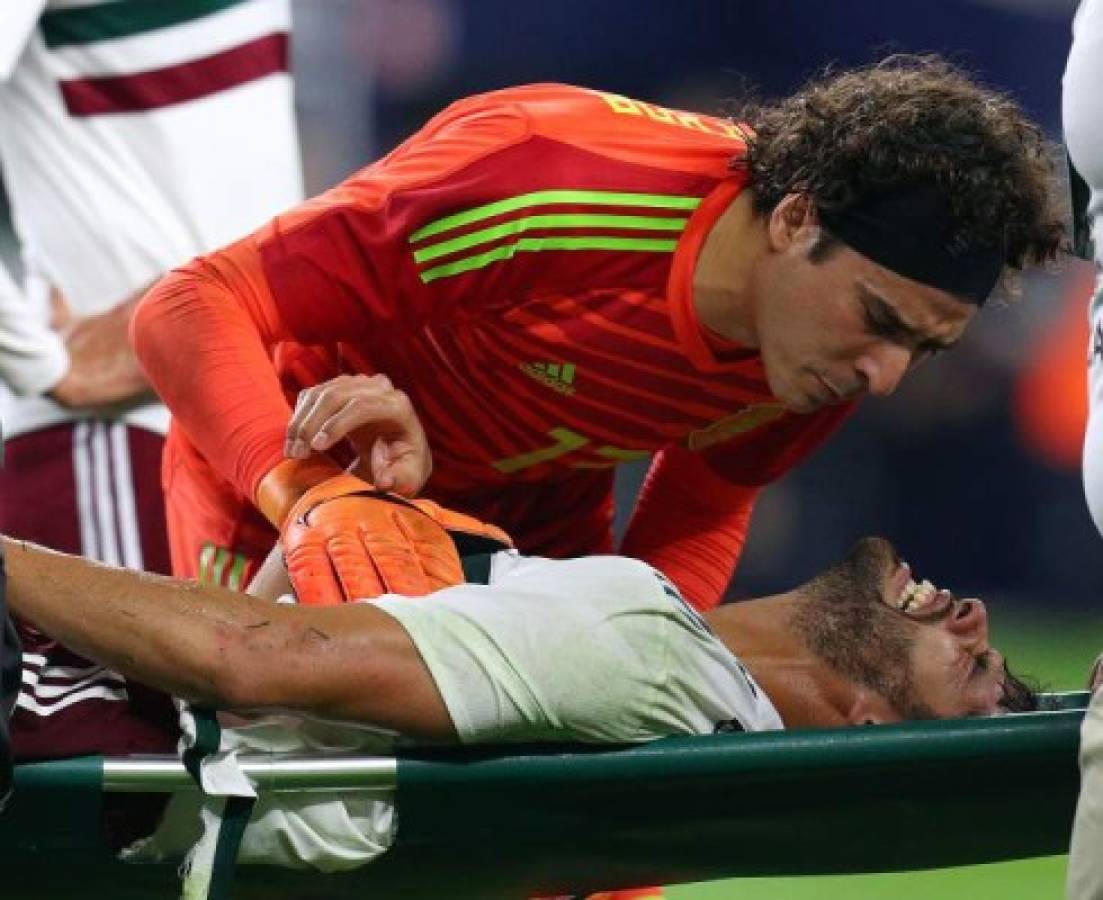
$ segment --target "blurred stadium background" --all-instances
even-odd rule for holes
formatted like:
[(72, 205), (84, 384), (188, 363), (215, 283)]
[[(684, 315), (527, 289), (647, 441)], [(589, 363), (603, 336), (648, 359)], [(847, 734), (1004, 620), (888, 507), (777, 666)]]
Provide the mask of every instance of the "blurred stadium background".
[[(1068, 263), (1059, 270), (1030, 278), (1019, 300), (987, 309), (961, 348), (921, 370), (889, 402), (870, 402), (813, 461), (768, 491), (754, 517), (751, 540), (730, 594), (735, 597), (772, 592), (802, 579), (836, 558), (860, 535), (879, 532), (895, 540), (919, 574), (990, 602), (998, 638), (1019, 670), (1033, 674), (1052, 690), (1078, 687), (1103, 640), (1103, 618), (1094, 607), (1103, 592), (1103, 542), (1090, 523), (1080, 491), (1079, 455), (1085, 407), (1086, 303), (1092, 276), (1086, 264)], [(391, 147), (447, 102), (466, 94), (526, 81), (553, 80), (585, 84), (674, 106), (716, 112), (754, 86), (761, 97), (783, 94), (825, 65), (861, 65), (892, 51), (941, 52), (1016, 98), (1058, 142), (1061, 78), (1076, 0), (690, 0), (560, 0), (557, 4), (491, 0), (295, 0), (294, 60), (308, 190), (315, 193)], [(671, 898), (917, 898), (1040, 898), (1060, 895), (1064, 862), (1059, 858), (945, 872), (794, 881), (760, 880), (670, 889)], [(620, 514), (630, 509), (635, 482), (630, 470), (621, 481)], [(10, 231), (0, 241), (10, 250)]]

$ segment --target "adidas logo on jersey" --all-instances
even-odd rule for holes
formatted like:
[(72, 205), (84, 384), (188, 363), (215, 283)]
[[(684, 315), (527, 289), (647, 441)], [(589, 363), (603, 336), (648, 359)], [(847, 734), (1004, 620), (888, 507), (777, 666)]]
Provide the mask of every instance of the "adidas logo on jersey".
[(576, 370), (574, 363), (550, 363), (530, 362), (520, 364), (520, 370), (530, 377), (559, 392), (569, 396), (575, 393), (574, 381)]

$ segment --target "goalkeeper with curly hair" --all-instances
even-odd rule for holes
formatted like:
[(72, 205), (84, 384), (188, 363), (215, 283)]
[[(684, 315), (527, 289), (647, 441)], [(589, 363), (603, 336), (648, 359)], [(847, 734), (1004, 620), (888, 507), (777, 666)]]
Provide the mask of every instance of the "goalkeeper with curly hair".
[[(547, 83), (497, 91), (455, 102), (388, 155), (246, 238), (169, 274), (144, 298), (132, 328), (138, 357), (175, 416), (164, 465), (175, 571), (182, 575), (252, 570), (296, 505), (327, 499), (310, 522), (328, 536), (313, 546), (305, 574), (295, 563), (297, 542), (312, 540), (301, 526), (284, 543), (303, 600), (340, 602), (366, 562), (353, 540), (336, 540), (356, 518), (326, 515), (336, 491), (354, 497), (374, 485), (427, 498), (506, 528), (523, 552), (562, 557), (611, 550), (613, 468), (622, 461), (653, 457), (640, 499), (620, 550), (660, 568), (701, 609), (717, 604), (739, 558), (753, 504), (762, 487), (801, 462), (831, 435), (865, 394), (889, 395), (912, 366), (956, 344), (1001, 279), (1054, 256), (1063, 240), (1046, 142), (1014, 104), (936, 57), (893, 57), (869, 68), (825, 76), (775, 105), (746, 108), (734, 121), (676, 110), (596, 90)], [(378, 408), (363, 416), (342, 391), (340, 376), (377, 376), (381, 398), (396, 386), (420, 409), (436, 457), (432, 473), (415, 467)], [(317, 548), (339, 547), (319, 569)], [(356, 478), (343, 469), (358, 454)]]

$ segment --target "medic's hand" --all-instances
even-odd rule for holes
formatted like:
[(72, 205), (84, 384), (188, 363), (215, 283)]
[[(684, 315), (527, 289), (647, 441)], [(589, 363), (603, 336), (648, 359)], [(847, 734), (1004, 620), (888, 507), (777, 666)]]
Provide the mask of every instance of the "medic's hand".
[(464, 581), (461, 564), (452, 539), (431, 513), (398, 498), (385, 499), (366, 482), (352, 475), (343, 473), (309, 489), (292, 508), (282, 530), (281, 540), (288, 571), (300, 604), (333, 605), (392, 592), (415, 597)]
[(408, 496), (416, 495), (428, 479), (432, 469), (432, 459), (425, 433), (409, 399), (404, 392), (395, 388), (385, 375), (343, 375), (301, 392), (287, 430), (284, 453), (290, 459), (305, 459), (313, 453), (323, 453), (343, 439), (347, 439), (360, 456), (354, 469), (380, 489)]

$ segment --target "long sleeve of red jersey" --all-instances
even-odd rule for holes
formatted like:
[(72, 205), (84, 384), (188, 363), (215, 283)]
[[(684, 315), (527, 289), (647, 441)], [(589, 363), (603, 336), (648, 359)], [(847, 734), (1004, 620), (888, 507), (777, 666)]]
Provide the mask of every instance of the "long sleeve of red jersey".
[(752, 425), (723, 441), (694, 452), (679, 446), (666, 448), (656, 456), (643, 486), (621, 549), (625, 554), (646, 560), (670, 578), (696, 607), (707, 610), (720, 602), (742, 553), (753, 506), (761, 487), (779, 478), (814, 452), (854, 412), (853, 404), (826, 408), (806, 416), (786, 412), (763, 416)]
[(284, 433), (290, 414), (271, 357), (272, 348), (286, 336), (286, 329), (271, 315), (258, 253), (253, 240), (248, 239), (170, 273), (153, 287), (136, 309), (130, 328), (137, 357), (159, 393), (166, 401), (180, 425), (220, 471), (244, 489), (252, 490), (257, 479), (281, 459)]
[(719, 476), (712, 470), (704, 456), (679, 447), (669, 447), (658, 454), (641, 489), (636, 508), (621, 547), (621, 553), (645, 560), (672, 580), (690, 603), (702, 611), (718, 605), (731, 578), (745, 540), (752, 510), (760, 488), (735, 484)]
[(463, 301), (478, 303), (479, 297), (430, 304), (416, 301), (426, 295), (403, 287), (419, 277), (408, 245), (412, 216), (431, 216), (436, 204), (447, 207), (455, 193), (471, 187), (454, 173), (526, 136), (525, 118), (505, 104), (493, 109), (470, 109), (461, 101), (430, 122), (417, 137), (331, 191), (283, 215), (253, 235), (172, 272), (150, 290), (135, 314), (131, 335), (140, 363), (186, 434), (208, 461), (248, 497), (255, 497), (259, 481), (282, 457), (283, 440), (290, 413), (272, 363), (276, 346), (285, 340), (307, 345), (400, 340), (431, 318), (437, 322), (456, 314)]

